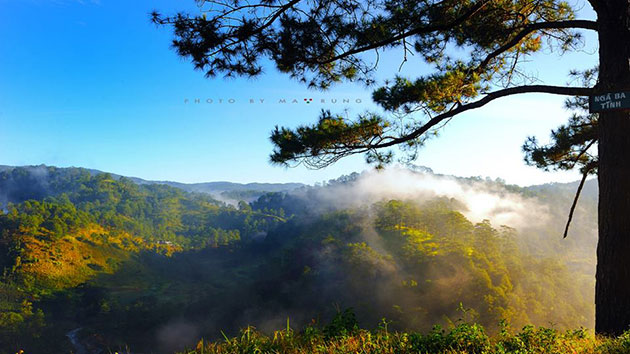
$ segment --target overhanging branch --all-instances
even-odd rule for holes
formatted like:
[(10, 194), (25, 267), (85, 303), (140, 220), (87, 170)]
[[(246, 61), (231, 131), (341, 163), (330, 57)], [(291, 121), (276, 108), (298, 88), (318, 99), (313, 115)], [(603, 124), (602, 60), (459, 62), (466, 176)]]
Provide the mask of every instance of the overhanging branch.
[(587, 96), (593, 94), (593, 88), (583, 87), (570, 87), (539, 85), (527, 85), (503, 89), (489, 93), (484, 97), (477, 101), (459, 106), (447, 112), (438, 115), (431, 119), (421, 127), (409, 134), (402, 137), (396, 138), (386, 142), (369, 146), (369, 148), (377, 149), (389, 147), (410, 141), (419, 137), (441, 122), (454, 116), (473, 109), (479, 108), (498, 98), (519, 94), (528, 93), (544, 93), (560, 95), (575, 96)]

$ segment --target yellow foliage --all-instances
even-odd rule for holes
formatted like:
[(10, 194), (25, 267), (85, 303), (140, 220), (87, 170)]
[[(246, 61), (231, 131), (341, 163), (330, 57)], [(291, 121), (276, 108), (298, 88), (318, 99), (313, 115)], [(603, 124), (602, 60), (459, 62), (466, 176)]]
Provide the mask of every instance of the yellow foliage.
[(169, 255), (182, 249), (178, 246), (146, 244), (142, 239), (125, 232), (119, 232), (113, 233), (97, 224), (91, 224), (86, 227), (65, 235), (59, 239), (53, 239), (47, 231), (25, 232), (19, 236), (23, 241), (24, 250), (16, 268), (21, 272), (31, 274), (40, 282), (57, 289), (72, 287), (84, 282), (98, 273), (114, 273), (117, 264), (144, 249), (160, 249), (163, 253)]

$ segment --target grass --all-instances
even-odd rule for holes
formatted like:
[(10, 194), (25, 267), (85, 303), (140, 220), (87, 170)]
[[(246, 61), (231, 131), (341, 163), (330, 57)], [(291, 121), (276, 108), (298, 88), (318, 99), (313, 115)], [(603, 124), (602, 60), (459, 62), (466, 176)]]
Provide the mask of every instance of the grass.
[(547, 354), (584, 353), (615, 354), (630, 353), (630, 331), (616, 338), (610, 338), (595, 336), (583, 329), (563, 332), (553, 329), (528, 326), (513, 334), (505, 328), (498, 335), (491, 337), (487, 335), (482, 327), (476, 324), (460, 324), (448, 331), (438, 327), (426, 334), (388, 331), (385, 325), (374, 332), (353, 327), (340, 330), (336, 333), (329, 332), (330, 326), (322, 329), (311, 326), (300, 332), (295, 332), (289, 328), (266, 335), (257, 331), (252, 327), (244, 328), (237, 337), (229, 338), (225, 336), (223, 340), (209, 343), (202, 341), (193, 349), (182, 352), (182, 354), (225, 354), (230, 353), (255, 354), (270, 353), (303, 354), (318, 353), (325, 354), (366, 353), (383, 354), (387, 353), (406, 354), (430, 353), (465, 354), (499, 354), (512, 353), (516, 354), (541, 353)]

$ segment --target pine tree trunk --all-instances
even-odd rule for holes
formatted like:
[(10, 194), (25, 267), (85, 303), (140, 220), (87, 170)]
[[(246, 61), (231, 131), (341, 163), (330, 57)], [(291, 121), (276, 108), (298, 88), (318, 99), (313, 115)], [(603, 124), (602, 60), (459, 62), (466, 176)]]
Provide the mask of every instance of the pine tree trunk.
[[(630, 111), (610, 111), (599, 114), (599, 165), (598, 169), (599, 187), (599, 240), (597, 249), (596, 298), (596, 332), (602, 334), (617, 335), (630, 328)], [(600, 69), (598, 89), (602, 92), (630, 91), (630, 0), (601, 0), (592, 2), (598, 15)]]

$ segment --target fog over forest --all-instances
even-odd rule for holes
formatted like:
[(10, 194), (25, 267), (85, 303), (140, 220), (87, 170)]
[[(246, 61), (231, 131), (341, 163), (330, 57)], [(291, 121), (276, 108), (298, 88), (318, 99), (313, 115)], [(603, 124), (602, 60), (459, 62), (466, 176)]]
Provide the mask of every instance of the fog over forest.
[[(396, 330), (428, 330), (437, 324), (447, 327), (465, 321), (476, 321), (495, 333), (502, 319), (516, 328), (530, 323), (561, 328), (593, 327), (593, 304), (596, 233), (596, 192), (593, 181), (588, 181), (567, 238), (561, 238), (576, 184), (553, 184), (523, 188), (488, 179), (438, 175), (425, 168), (393, 168), (357, 173), (314, 186), (295, 184), (216, 187), (206, 193), (188, 192), (190, 185), (155, 183), (82, 169), (39, 166), (22, 168), (3, 168), (0, 174), (3, 283), (4, 305), (15, 316), (2, 318), (7, 343), (28, 343), (31, 348), (54, 346), (67, 351), (77, 344), (92, 348), (130, 348), (137, 351), (152, 350), (167, 353), (192, 345), (200, 338), (221, 338), (221, 332), (232, 335), (248, 324), (267, 333), (284, 327), (324, 326), (338, 313), (352, 313), (362, 327), (375, 328), (384, 323)], [(74, 343), (65, 337), (72, 330)]]

